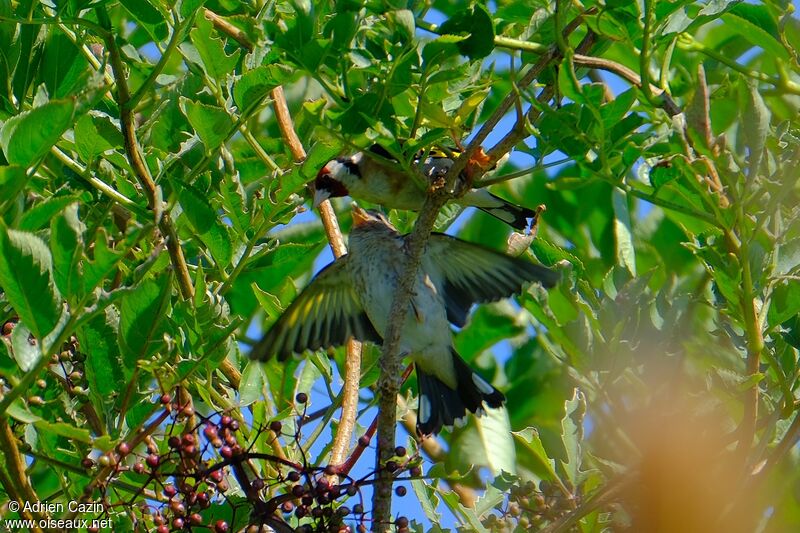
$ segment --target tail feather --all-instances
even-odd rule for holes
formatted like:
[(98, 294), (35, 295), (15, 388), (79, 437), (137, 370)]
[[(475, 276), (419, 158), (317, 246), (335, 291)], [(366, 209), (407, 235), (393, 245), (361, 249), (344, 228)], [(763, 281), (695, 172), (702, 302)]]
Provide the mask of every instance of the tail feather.
[(505, 396), (473, 371), (455, 351), (451, 350), (456, 373), (457, 384), (456, 389), (452, 389), (435, 376), (426, 373), (416, 366), (419, 385), (419, 407), (417, 425), (417, 431), (421, 435), (438, 433), (443, 426), (461, 425), (465, 420), (468, 412), (483, 415), (483, 402), (492, 408), (498, 408), (505, 402)]
[(534, 225), (537, 215), (536, 211), (528, 208), (516, 205), (496, 196), (492, 194), (491, 197), (499, 203), (495, 206), (476, 205), (479, 209), (511, 226), (517, 230), (523, 231)]

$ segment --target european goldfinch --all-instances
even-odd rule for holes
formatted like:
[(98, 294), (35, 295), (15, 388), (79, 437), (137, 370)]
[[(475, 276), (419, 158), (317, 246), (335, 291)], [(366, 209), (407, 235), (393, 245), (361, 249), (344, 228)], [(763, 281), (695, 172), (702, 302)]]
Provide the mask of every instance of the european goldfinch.
[[(559, 274), (547, 268), (442, 234), (432, 234), (424, 252), (400, 340), (401, 353), (411, 358), (416, 368), (419, 386), (418, 432), (422, 435), (437, 433), (441, 428), (464, 420), (468, 411), (481, 415), (484, 401), (491, 408), (502, 406), (505, 396), (473, 371), (454, 349), (451, 323), (460, 327), (466, 323), (468, 312), (473, 303), (493, 301), (520, 292), (525, 282), (538, 282), (549, 288), (556, 283)], [(251, 358), (264, 361), (276, 354), (280, 361), (304, 351), (343, 345), (349, 338), (380, 343), (387, 326), (394, 294), (402, 268), (407, 236), (401, 236), (382, 214), (353, 207), (354, 224), (349, 239), (349, 253), (325, 267), (287, 308), (250, 354)]]
[[(392, 209), (400, 209), (417, 211), (422, 208), (426, 195), (403, 170), (385, 148), (375, 143), (367, 152), (360, 152), (328, 162), (318, 173), (314, 183), (314, 207), (324, 200), (333, 197), (349, 196), (355, 199), (368, 201)], [(473, 206), (499, 219), (519, 231), (525, 231), (535, 220), (537, 211), (510, 203), (481, 188), (473, 188), (454, 201), (465, 207)], [(423, 161), (417, 161), (425, 178), (432, 181), (443, 176), (454, 162), (445, 154), (439, 152), (426, 155)]]

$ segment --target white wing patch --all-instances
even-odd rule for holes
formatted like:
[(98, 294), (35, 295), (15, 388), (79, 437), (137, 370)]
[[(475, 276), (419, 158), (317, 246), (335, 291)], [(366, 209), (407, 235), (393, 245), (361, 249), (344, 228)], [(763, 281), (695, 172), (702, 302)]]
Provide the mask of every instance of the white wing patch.
[(493, 393), (495, 389), (488, 383), (483, 379), (475, 373), (473, 371), (472, 378), (473, 382), (478, 389), (485, 395), (489, 395)]
[(428, 423), (431, 415), (431, 404), (429, 399), (426, 395), (421, 395), (419, 399), (419, 407), (418, 411), (419, 417), (419, 423), (424, 424)]

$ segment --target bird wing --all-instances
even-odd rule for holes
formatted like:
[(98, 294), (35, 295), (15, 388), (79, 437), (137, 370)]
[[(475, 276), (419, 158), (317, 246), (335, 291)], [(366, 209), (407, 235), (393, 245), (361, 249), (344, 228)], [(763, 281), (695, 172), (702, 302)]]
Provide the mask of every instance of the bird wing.
[(448, 321), (460, 327), (465, 324), (470, 307), (475, 303), (489, 302), (510, 296), (521, 291), (523, 284), (536, 281), (547, 287), (553, 287), (559, 278), (558, 273), (545, 267), (531, 263), (521, 258), (511, 256), (443, 234), (435, 233), (431, 235), (425, 255), (426, 269), (442, 295), (446, 306)]
[(259, 342), (254, 346), (249, 355), (251, 359), (264, 361), (277, 354), (279, 360), (285, 360), (293, 353), (299, 354), (305, 351), (344, 345), (350, 337), (363, 341), (382, 342), (381, 337), (372, 325), (359, 300), (347, 272), (347, 255), (324, 268), (288, 307)]

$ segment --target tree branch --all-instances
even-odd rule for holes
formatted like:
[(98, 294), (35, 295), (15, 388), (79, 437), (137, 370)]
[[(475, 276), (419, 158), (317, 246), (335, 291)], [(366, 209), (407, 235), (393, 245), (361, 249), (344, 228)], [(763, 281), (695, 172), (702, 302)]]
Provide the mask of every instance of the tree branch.
[(108, 32), (105, 39), (117, 88), (117, 99), (127, 160), (144, 190), (150, 208), (153, 212), (157, 225), (166, 238), (166, 243), (171, 262), (176, 272), (181, 295), (186, 300), (193, 298), (194, 289), (176, 229), (168, 212), (161, 213), (162, 206), (159, 191), (141, 154), (136, 136), (131, 95), (127, 83), (125, 70), (119, 49), (111, 32), (111, 24), (105, 7), (97, 7), (96, 12), (100, 23)]
[[(345, 461), (349, 449), (357, 414), (358, 396), (360, 385), (362, 344), (351, 338), (347, 343), (345, 365), (343, 374), (342, 409), (340, 420), (331, 451), (331, 464), (337, 465)], [(295, 161), (299, 162), (305, 160), (306, 154), (301, 142), (294, 129), (282, 87), (278, 87), (272, 90), (273, 106), (283, 139), (289, 147)], [(346, 254), (347, 250), (339, 227), (337, 218), (330, 203), (327, 199), (320, 204), (319, 209), (321, 219), (334, 256), (338, 258)]]
[[(26, 467), (18, 448), (17, 441), (9, 424), (8, 418), (4, 416), (0, 416), (0, 447), (10, 478), (6, 478), (14, 488), (20, 499), (19, 504), (39, 502), (39, 498), (31, 486), (30, 481), (25, 471)], [(29, 513), (21, 511), (21, 517), (39, 519), (45, 517), (38, 514), (31, 516), (24, 516)], [(40, 531), (42, 530), (35, 526), (34, 531)]]
[(377, 475), (373, 498), (373, 517), (372, 532), (389, 532), (390, 526), (393, 473), (384, 468), (385, 463), (395, 454), (397, 396), (399, 391), (402, 373), (402, 356), (399, 352), (399, 343), (402, 330), (409, 307), (418, 269), (425, 246), (432, 230), (439, 210), (449, 198), (446, 188), (433, 191), (427, 198), (415, 224), (413, 231), (406, 240), (405, 249), (405, 264), (395, 292), (388, 321), (388, 327), (385, 332), (380, 363), (380, 375), (377, 386), (379, 397)]

